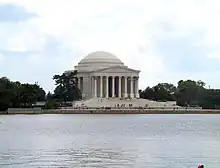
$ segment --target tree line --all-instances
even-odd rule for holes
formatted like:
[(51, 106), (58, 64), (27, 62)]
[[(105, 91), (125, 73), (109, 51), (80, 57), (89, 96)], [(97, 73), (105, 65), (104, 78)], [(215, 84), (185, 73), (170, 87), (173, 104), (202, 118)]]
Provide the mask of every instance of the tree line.
[[(46, 102), (43, 108), (56, 108), (60, 106), (66, 105), (70, 102), (75, 100), (79, 100), (83, 97), (81, 93), (77, 86), (77, 79), (76, 77), (77, 71), (72, 71), (70, 72), (52, 76), (56, 86), (53, 93), (50, 92), (46, 94), (45, 90), (41, 86), (36, 83), (33, 84), (23, 83), (16, 81), (15, 82), (5, 77), (0, 77), (0, 111), (3, 111), (9, 108), (24, 108), (35, 107), (37, 102)], [(141, 98), (146, 99), (157, 101), (176, 101), (177, 105), (195, 107), (199, 106), (203, 108), (216, 109), (220, 109), (220, 89), (209, 89), (205, 88), (205, 84), (203, 81), (185, 80), (180, 80), (176, 86), (172, 84), (168, 83), (160, 83), (155, 86), (144, 89), (139, 91)]]
[(37, 107), (36, 103), (39, 102), (46, 102), (44, 106), (44, 108), (55, 108), (65, 104), (68, 102), (81, 99), (81, 93), (79, 89), (77, 87), (77, 82), (76, 77), (77, 71), (72, 71), (74, 72), (64, 73), (60, 75), (54, 75), (53, 78), (54, 82), (55, 80), (56, 89), (55, 87), (54, 93), (50, 93), (50, 92), (46, 94), (45, 90), (37, 83), (32, 84), (26, 83), (22, 83), (18, 81), (12, 81), (6, 77), (1, 77), (0, 80), (0, 111), (4, 111), (8, 109), (9, 108), (28, 108)]
[(22, 85), (22, 83), (18, 81), (14, 82), (5, 77), (1, 77), (3, 78), (0, 78), (0, 111), (3, 111), (9, 108), (32, 107), (32, 105), (38, 101), (45, 101), (45, 91), (36, 83), (32, 84), (24, 83)]
[(205, 84), (202, 80), (197, 81), (191, 80), (180, 80), (176, 87), (172, 84), (166, 83), (160, 83), (155, 86), (151, 87), (147, 87), (144, 91), (140, 90), (140, 97), (144, 99), (148, 99), (158, 101), (176, 101), (178, 106), (193, 107), (201, 107), (205, 109), (220, 109), (220, 89), (209, 89), (205, 88)]

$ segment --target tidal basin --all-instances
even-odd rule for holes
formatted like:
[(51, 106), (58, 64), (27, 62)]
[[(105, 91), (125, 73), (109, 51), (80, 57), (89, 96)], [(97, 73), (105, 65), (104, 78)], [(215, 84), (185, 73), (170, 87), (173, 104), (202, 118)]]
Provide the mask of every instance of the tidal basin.
[(196, 114), (151, 114), (145, 115), (107, 114), (103, 115), (89, 114), (68, 114), (64, 115), (60, 114), (49, 114), (47, 115), (0, 115), (0, 168), (7, 168), (51, 167), (56, 168), (78, 167), (117, 168), (175, 168), (179, 167), (188, 168), (197, 168), (198, 164), (203, 164), (209, 168), (216, 168), (220, 167), (220, 115)]

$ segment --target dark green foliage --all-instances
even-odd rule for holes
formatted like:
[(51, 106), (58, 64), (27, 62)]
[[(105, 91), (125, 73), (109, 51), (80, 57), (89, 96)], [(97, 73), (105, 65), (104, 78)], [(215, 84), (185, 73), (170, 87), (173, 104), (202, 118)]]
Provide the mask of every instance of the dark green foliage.
[(28, 107), (32, 107), (32, 104), (34, 104), (38, 101), (45, 101), (45, 91), (37, 84), (22, 84), (19, 82), (13, 82), (8, 79), (9, 78), (3, 77), (1, 78), (0, 79), (0, 111), (6, 110), (8, 108)]
[(147, 87), (145, 90), (140, 92), (140, 94), (141, 98), (153, 100), (158, 101), (176, 101), (177, 105), (184, 106), (196, 107), (199, 106), (203, 108), (218, 109), (220, 109), (220, 90), (216, 89), (206, 89), (205, 87), (205, 83), (202, 81), (184, 80), (180, 80), (177, 87), (176, 87), (172, 84), (165, 83), (161, 83), (151, 88), (152, 87)]
[(187, 80), (185, 81), (182, 80), (178, 82), (178, 84), (176, 96), (177, 104), (183, 106), (197, 106), (204, 90), (204, 89), (203, 85), (200, 85), (199, 82), (194, 81), (190, 80)]
[[(71, 101), (78, 100), (82, 98), (80, 90), (77, 88), (76, 77), (77, 71), (72, 72), (64, 73), (61, 75), (56, 75), (52, 78), (55, 80), (56, 87), (53, 94), (49, 92), (46, 96), (45, 92), (37, 83), (33, 84), (29, 84), (25, 83), (23, 84), (18, 81), (14, 82), (5, 77), (0, 78), (0, 111), (4, 111), (8, 108), (31, 107), (37, 102), (42, 102), (46, 101), (45, 108), (49, 109), (52, 108), (57, 108), (61, 106), (71, 106)], [(220, 89), (205, 89), (205, 83), (201, 81), (185, 80), (179, 80), (177, 87), (172, 84), (166, 83), (160, 83), (152, 87), (147, 87), (144, 91), (139, 90), (140, 96), (141, 98), (153, 100), (158, 101), (176, 101), (177, 105), (184, 106), (189, 106), (194, 107), (199, 106), (203, 108), (216, 109), (220, 109)]]
[(50, 93), (50, 92), (46, 95), (45, 91), (36, 83), (35, 84), (31, 84), (25, 83), (23, 84), (19, 82), (14, 82), (5, 77), (0, 78), (0, 111), (3, 111), (8, 109), (9, 108), (17, 108), (22, 107), (26, 108), (31, 107), (38, 102), (42, 102), (46, 101), (45, 108), (56, 108), (61, 104), (67, 104), (64, 102), (70, 102), (74, 100), (78, 100), (81, 99), (81, 94), (80, 90), (76, 87), (76, 77), (77, 71), (73, 71), (73, 72), (64, 73), (61, 75), (54, 75), (53, 79), (54, 79), (57, 86), (54, 91), (54, 94)]
[(45, 105), (45, 109), (55, 109), (59, 107), (59, 104), (55, 101), (57, 100), (48, 100)]
[(205, 90), (202, 97), (200, 101), (200, 104), (198, 104), (204, 108), (211, 109), (220, 109), (220, 90), (218, 89), (209, 89)]
[(50, 92), (48, 92), (46, 96), (46, 100), (49, 101), (49, 100), (53, 100), (54, 97), (52, 93)]
[(140, 93), (140, 97), (146, 99), (148, 99), (158, 101), (171, 101), (175, 100), (175, 98), (174, 93), (175, 93), (177, 89), (176, 88), (173, 84), (163, 83), (159, 83), (159, 84), (153, 87), (152, 88), (148, 87), (143, 91)]
[(77, 70), (72, 72), (63, 73), (62, 75), (54, 75), (53, 80), (55, 80), (55, 83), (57, 86), (54, 91), (54, 99), (56, 99), (60, 101), (61, 102), (63, 102), (77, 100), (81, 99), (81, 93), (77, 86), (76, 79)]

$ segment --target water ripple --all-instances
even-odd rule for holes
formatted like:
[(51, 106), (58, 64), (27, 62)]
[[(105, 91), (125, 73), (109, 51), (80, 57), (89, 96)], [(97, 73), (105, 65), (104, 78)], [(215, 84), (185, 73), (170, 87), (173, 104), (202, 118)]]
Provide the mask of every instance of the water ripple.
[(22, 168), (27, 167), (42, 168), (46, 168), (50, 167), (55, 168), (79, 167), (114, 168), (161, 168), (168, 167), (170, 168), (183, 167), (193, 168), (202, 163), (206, 165), (210, 168), (220, 167), (220, 152), (218, 148), (220, 145), (220, 115), (47, 115), (25, 116), (1, 116), (0, 135), (0, 168)]

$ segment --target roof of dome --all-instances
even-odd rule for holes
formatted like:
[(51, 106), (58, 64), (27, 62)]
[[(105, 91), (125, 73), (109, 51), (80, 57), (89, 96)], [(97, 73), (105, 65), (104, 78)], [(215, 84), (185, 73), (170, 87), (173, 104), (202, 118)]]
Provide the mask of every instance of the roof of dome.
[(95, 51), (97, 52), (93, 52), (89, 54), (80, 61), (79, 64), (104, 64), (102, 63), (107, 64), (105, 63), (110, 64), (108, 63), (112, 64), (119, 65), (124, 65), (124, 63), (118, 58), (114, 55), (108, 52), (102, 51)]

